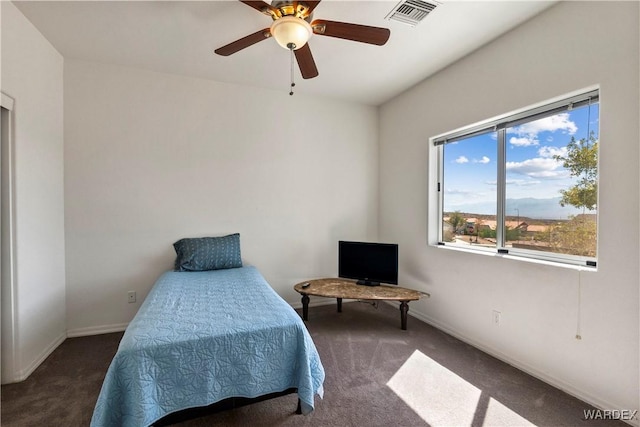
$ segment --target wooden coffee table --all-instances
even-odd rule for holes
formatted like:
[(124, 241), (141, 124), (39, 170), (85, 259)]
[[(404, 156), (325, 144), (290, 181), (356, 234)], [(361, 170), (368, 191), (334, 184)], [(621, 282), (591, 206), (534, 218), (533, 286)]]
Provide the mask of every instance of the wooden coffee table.
[[(337, 311), (342, 313), (342, 299), (381, 300), (400, 301), (401, 323), (401, 330), (407, 330), (408, 301), (419, 300), (423, 293), (393, 285), (368, 286), (358, 285), (354, 281), (337, 278), (325, 278), (300, 282), (294, 286), (294, 290), (302, 295), (303, 313), (303, 320), (308, 320), (308, 315), (309, 295), (332, 298), (337, 298)], [(308, 282), (309, 286), (302, 287)]]

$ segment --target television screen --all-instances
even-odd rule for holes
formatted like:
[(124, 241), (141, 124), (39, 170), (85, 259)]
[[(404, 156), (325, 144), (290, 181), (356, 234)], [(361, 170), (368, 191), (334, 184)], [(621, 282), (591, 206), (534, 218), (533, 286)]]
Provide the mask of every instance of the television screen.
[(398, 245), (387, 243), (374, 243), (343, 241), (339, 241), (338, 256), (338, 274), (340, 278), (356, 279), (359, 284), (374, 286), (383, 283), (398, 285)]

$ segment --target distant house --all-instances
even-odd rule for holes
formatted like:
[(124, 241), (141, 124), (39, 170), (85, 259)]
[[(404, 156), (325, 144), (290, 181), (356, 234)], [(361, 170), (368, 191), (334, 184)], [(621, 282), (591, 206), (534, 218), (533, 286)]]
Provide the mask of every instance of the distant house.
[[(522, 236), (528, 236), (533, 237), (537, 233), (545, 232), (549, 229), (547, 225), (531, 225), (524, 221), (506, 221), (505, 224), (506, 228), (512, 230), (519, 230)], [(479, 220), (476, 218), (466, 218), (465, 221), (464, 230), (465, 234), (474, 234), (478, 231), (487, 230), (496, 230), (497, 226), (497, 220)]]
[(528, 233), (532, 233), (545, 232), (547, 231), (549, 226), (545, 225), (528, 225), (527, 223), (526, 227), (522, 228), (522, 231)]

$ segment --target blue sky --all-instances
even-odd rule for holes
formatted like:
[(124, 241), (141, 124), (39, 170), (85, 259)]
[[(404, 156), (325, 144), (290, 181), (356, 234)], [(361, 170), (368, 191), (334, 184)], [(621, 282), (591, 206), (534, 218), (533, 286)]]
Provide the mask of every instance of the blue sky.
[[(560, 163), (552, 158), (554, 154), (565, 155), (567, 145), (573, 136), (578, 140), (587, 137), (588, 132), (595, 132), (597, 138), (599, 127), (599, 104), (590, 106), (583, 107), (507, 129), (507, 147), (506, 151), (507, 173), (507, 215), (516, 215), (518, 208), (517, 200), (526, 198), (543, 199), (556, 205), (560, 190), (571, 187), (576, 181)], [(497, 171), (497, 135), (493, 132), (446, 145), (444, 151), (444, 210), (494, 214), (495, 210)], [(566, 209), (567, 215), (574, 213), (572, 209)], [(527, 216), (527, 212), (519, 211), (520, 215)]]

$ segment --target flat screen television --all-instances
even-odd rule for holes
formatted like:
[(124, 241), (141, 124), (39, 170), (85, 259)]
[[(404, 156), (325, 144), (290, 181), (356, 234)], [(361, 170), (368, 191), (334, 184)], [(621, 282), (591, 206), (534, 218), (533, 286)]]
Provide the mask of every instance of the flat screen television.
[(382, 283), (398, 285), (398, 245), (389, 243), (376, 243), (345, 241), (339, 241), (338, 254), (338, 274), (340, 278), (356, 279), (358, 284), (372, 286), (376, 286)]

